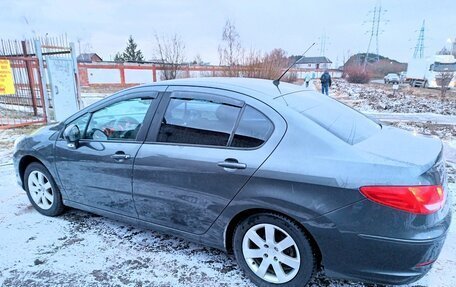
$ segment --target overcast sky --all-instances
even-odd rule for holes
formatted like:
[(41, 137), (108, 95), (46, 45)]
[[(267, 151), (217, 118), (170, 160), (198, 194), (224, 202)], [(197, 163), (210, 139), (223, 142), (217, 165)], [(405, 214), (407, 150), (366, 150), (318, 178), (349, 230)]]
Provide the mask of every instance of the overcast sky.
[[(124, 49), (129, 35), (133, 35), (147, 60), (153, 58), (154, 33), (169, 35), (176, 33), (182, 37), (186, 46), (186, 60), (193, 60), (198, 53), (203, 60), (218, 64), (218, 54), (217, 49), (225, 21), (229, 19), (234, 22), (244, 47), (248, 49), (252, 48), (265, 52), (275, 48), (282, 48), (289, 54), (301, 54), (313, 41), (318, 44), (306, 55), (311, 56), (320, 55), (321, 38), (326, 34), (326, 54), (334, 63), (342, 64), (342, 60), (348, 53), (365, 52), (368, 45), (369, 35), (365, 33), (370, 27), (366, 21), (370, 20), (369, 11), (381, 2), (377, 0), (313, 1), (301, 1), (233, 0), (229, 1), (205, 0), (164, 0), (104, 1), (100, 0), (84, 1), (23, 0), (19, 1), (0, 0), (0, 38), (18, 39), (29, 38), (35, 35), (44, 36), (67, 34), (69, 41), (80, 42), (82, 52), (97, 52), (105, 61), (113, 58), (115, 53)], [(456, 0), (382, 0), (382, 8), (387, 10), (382, 18), (389, 21), (381, 25), (382, 33), (379, 38), (380, 54), (402, 61), (407, 61), (412, 55), (422, 21), (426, 19), (425, 46), (425, 54), (430, 55), (444, 46), (450, 47), (447, 39), (456, 37)], [(375, 41), (370, 51), (375, 52)]]

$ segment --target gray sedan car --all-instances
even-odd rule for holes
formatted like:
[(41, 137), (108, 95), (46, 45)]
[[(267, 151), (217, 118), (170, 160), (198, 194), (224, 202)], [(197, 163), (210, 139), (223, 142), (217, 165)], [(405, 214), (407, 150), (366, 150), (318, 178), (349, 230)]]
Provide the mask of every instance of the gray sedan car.
[(61, 123), (44, 128), (16, 143), (14, 159), (18, 182), (26, 191), (33, 206), (42, 214), (52, 216), (61, 214), (66, 206), (76, 208), (172, 234), (233, 253), (248, 277), (259, 286), (304, 286), (320, 268), (330, 277), (389, 284), (401, 284), (415, 281), (428, 272), (441, 251), (450, 223), (450, 214), (441, 141), (435, 138), (412, 134), (403, 130), (380, 124), (335, 100), (299, 86), (283, 83), (276, 86), (272, 81), (252, 79), (208, 78), (165, 81), (123, 90), (80, 111)]

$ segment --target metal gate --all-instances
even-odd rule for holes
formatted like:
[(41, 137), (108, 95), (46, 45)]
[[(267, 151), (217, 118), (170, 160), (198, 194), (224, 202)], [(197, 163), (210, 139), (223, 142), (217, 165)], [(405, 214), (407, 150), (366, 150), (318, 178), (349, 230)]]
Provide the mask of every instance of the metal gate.
[(62, 120), (79, 109), (78, 84), (77, 69), (73, 45), (68, 45), (65, 37), (53, 38), (45, 38), (21, 41), (1, 40), (0, 51), (0, 64), (5, 62), (5, 67), (9, 66), (14, 88), (4, 90), (0, 89), (0, 129), (12, 128), (34, 124), (44, 124), (50, 121), (58, 121)]
[(38, 60), (36, 57), (31, 57), (28, 55), (29, 45), (26, 41), (5, 41), (1, 40), (0, 60), (8, 66), (12, 75), (14, 86), (14, 94), (2, 93), (0, 96), (0, 129), (15, 127), (38, 123), (46, 123), (46, 113), (43, 94), (44, 94)]

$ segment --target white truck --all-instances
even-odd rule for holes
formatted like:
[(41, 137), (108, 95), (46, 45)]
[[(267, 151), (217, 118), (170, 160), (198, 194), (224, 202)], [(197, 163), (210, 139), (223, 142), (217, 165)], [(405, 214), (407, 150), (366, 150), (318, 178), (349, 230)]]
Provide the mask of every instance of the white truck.
[(409, 84), (414, 87), (421, 87), (440, 88), (442, 75), (450, 75), (450, 73), (453, 73), (453, 77), (450, 81), (448, 87), (455, 87), (456, 80), (454, 76), (456, 71), (456, 58), (452, 55), (436, 55), (432, 58), (420, 59), (413, 59), (409, 61), (406, 74), (406, 78), (405, 82)]

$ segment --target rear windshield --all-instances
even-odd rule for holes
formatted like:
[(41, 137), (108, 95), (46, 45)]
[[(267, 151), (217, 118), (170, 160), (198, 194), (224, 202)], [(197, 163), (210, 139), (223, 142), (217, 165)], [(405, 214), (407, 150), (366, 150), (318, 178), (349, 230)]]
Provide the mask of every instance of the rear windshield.
[(327, 130), (345, 142), (352, 145), (360, 142), (368, 138), (381, 130), (381, 126), (377, 123), (361, 113), (329, 97), (322, 94), (306, 91), (286, 95), (275, 99), (277, 101), (284, 101), (286, 105), (302, 114)]

